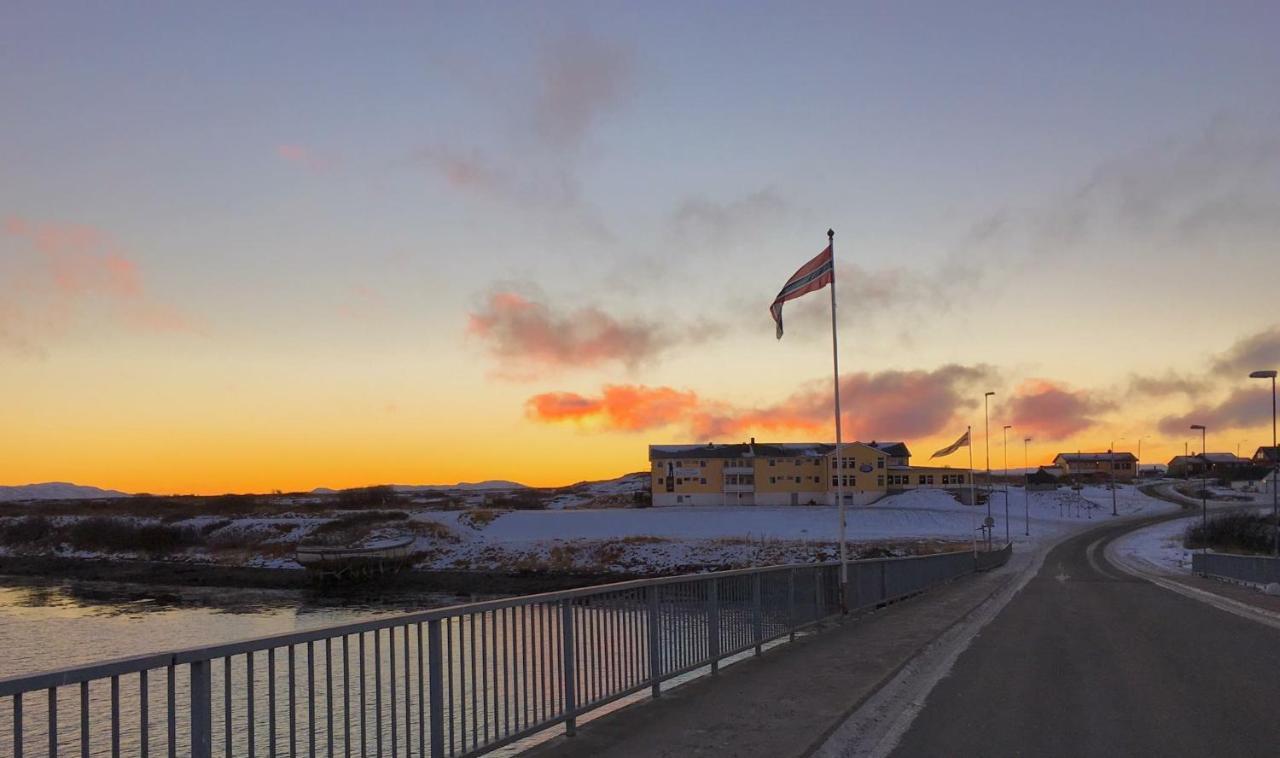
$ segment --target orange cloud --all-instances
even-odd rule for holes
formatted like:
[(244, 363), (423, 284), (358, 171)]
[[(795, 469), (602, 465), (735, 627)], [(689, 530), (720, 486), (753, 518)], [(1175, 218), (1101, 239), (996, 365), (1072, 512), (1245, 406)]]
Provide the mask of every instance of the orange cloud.
[[(668, 387), (605, 386), (599, 398), (560, 392), (537, 394), (525, 403), (528, 418), (545, 423), (570, 422), (602, 430), (631, 432), (673, 427), (700, 440), (746, 437), (754, 433), (800, 433), (828, 438), (834, 437), (830, 384), (814, 381), (782, 402), (758, 408), (743, 408)], [(860, 373), (842, 377), (843, 424), (848, 437), (921, 437), (943, 432), (962, 408), (973, 407), (972, 384), (989, 375), (988, 368), (947, 365), (933, 371), (889, 371), (872, 374)]]
[(588, 367), (614, 362), (633, 368), (656, 357), (664, 346), (657, 324), (637, 319), (628, 321), (614, 317), (595, 307), (589, 307), (558, 313), (546, 305), (509, 291), (492, 293), (483, 307), (469, 316), (468, 332), (483, 341), (492, 355), (507, 365), (514, 363), (518, 370), (535, 373), (539, 370), (572, 367)]
[(102, 232), (90, 226), (75, 224), (38, 223), (14, 216), (4, 221), (2, 239), (14, 240), (16, 253), (5, 258), (0, 271), (8, 282), (3, 294), (6, 304), (0, 311), (0, 344), (28, 353), (41, 352), (37, 346), (42, 339), (65, 332), (78, 314), (93, 303), (105, 305), (116, 319), (145, 331), (185, 331), (191, 328), (188, 319), (175, 307), (153, 300), (146, 292), (138, 264)]
[(1018, 388), (1006, 407), (1006, 411), (1018, 433), (1051, 440), (1065, 439), (1097, 424), (1094, 414), (1114, 408), (1113, 403), (1092, 396), (1084, 391), (1074, 391), (1050, 381), (1041, 379), (1033, 379), (1025, 382)]

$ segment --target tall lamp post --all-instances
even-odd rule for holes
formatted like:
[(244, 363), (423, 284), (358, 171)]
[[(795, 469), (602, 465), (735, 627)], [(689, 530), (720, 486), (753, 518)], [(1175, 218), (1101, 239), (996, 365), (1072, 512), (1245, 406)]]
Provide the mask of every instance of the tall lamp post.
[(1032, 438), (1024, 438), (1024, 534), (1029, 537), (1029, 473), (1027, 447)]
[(1201, 431), (1202, 437), (1202, 447), (1200, 455), (1202, 459), (1202, 524), (1207, 527), (1207, 480), (1208, 460), (1206, 456), (1206, 426), (1199, 424), (1190, 425), (1190, 430), (1197, 430)]
[(1007, 431), (1013, 427), (1010, 425), (1004, 425), (1002, 433), (1002, 446), (1004, 461), (1004, 499), (1006, 531), (1006, 545), (1011, 541), (1010, 532), (1009, 497), (1008, 457), (1007, 450)]
[(1271, 486), (1273, 497), (1273, 518), (1276, 526), (1273, 547), (1273, 554), (1280, 557), (1280, 449), (1277, 445), (1276, 404), (1276, 388), (1277, 370), (1260, 370), (1251, 372), (1250, 378), (1257, 378), (1270, 379), (1272, 385), (1273, 435), (1272, 456), (1274, 463)]
[[(991, 501), (991, 475), (989, 449), (989, 398), (995, 395), (994, 391), (988, 391), (984, 393), (984, 427), (986, 470), (986, 482), (988, 490), (987, 501), (987, 524), (992, 524)], [(991, 550), (991, 537), (990, 528), (988, 528), (988, 550)]]

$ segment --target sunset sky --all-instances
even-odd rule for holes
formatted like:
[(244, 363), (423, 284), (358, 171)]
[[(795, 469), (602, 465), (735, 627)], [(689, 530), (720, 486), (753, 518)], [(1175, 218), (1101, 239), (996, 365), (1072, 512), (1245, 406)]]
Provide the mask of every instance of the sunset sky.
[(1280, 3), (740, 3), (179, 4), (174, 3), (9, 3), (0, 20), (0, 485), (59, 480), (134, 491), (206, 493), (505, 478), (547, 486), (645, 469), (648, 443), (832, 440), (828, 291), (786, 305), (786, 337), (777, 342), (767, 307), (790, 273), (821, 250), (834, 227), (847, 438), (907, 440), (920, 461), (974, 424), (982, 462), (982, 392), (994, 390), (992, 464), (1003, 464), (998, 429), (1012, 423), (1010, 465), (1022, 466), (1022, 438), (1030, 435), (1033, 465), (1068, 450), (1141, 447), (1144, 464), (1200, 447), (1186, 425), (1207, 423), (1211, 450), (1245, 453), (1270, 442), (1270, 388), (1247, 372), (1280, 366), (1280, 44)]

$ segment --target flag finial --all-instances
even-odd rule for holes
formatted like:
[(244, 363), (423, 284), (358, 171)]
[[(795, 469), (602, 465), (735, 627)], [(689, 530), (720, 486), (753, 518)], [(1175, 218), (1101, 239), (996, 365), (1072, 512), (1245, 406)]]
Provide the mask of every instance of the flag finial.
[(827, 233), (829, 240), (832, 240), (834, 236), (834, 231), (830, 228)]

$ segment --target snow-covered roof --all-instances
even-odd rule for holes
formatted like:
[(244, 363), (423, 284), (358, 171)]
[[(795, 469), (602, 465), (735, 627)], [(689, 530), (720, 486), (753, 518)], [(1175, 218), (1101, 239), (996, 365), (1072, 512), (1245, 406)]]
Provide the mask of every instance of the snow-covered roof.
[(1199, 457), (1212, 463), (1246, 463), (1245, 459), (1240, 458), (1234, 454), (1230, 453), (1202, 453)]

